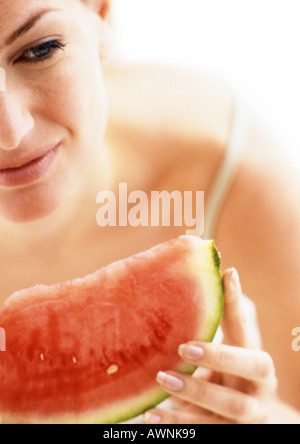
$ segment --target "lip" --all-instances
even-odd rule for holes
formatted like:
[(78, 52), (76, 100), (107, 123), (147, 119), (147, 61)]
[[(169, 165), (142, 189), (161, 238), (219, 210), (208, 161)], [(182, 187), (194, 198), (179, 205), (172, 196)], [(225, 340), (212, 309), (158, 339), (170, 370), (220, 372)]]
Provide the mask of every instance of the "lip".
[(23, 186), (34, 182), (44, 176), (49, 169), (53, 162), (56, 156), (56, 155), (61, 142), (47, 149), (43, 155), (36, 158), (24, 164), (19, 167), (7, 168), (0, 170), (0, 186), (9, 187), (14, 187)]

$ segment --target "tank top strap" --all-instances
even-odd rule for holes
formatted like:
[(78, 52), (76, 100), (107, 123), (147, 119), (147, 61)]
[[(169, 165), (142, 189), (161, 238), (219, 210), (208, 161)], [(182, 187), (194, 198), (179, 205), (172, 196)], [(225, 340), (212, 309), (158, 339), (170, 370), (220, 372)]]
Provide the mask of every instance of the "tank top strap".
[(221, 165), (218, 171), (213, 185), (209, 193), (205, 206), (205, 227), (203, 237), (205, 239), (212, 239), (215, 237), (217, 225), (224, 205), (229, 192), (240, 165), (244, 147), (245, 145), (246, 131), (248, 123), (248, 114), (245, 106), (239, 97), (235, 95), (234, 98), (234, 107), (231, 131), (228, 147), (226, 151)]

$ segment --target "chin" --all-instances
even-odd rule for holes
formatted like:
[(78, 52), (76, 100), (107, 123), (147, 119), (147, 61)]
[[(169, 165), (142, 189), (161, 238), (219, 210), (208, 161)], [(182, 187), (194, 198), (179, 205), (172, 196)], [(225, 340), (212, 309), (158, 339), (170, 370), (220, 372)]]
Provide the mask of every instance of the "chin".
[(16, 193), (13, 193), (15, 197), (10, 196), (10, 198), (1, 199), (0, 204), (0, 213), (7, 221), (18, 223), (28, 223), (44, 219), (54, 213), (63, 203), (65, 195), (63, 192), (59, 193), (56, 189), (54, 193), (44, 191), (34, 192), (31, 193), (20, 190)]
[(24, 207), (14, 208), (11, 212), (9, 208), (5, 209), (6, 210), (1, 209), (1, 213), (4, 218), (9, 221), (21, 224), (22, 223), (28, 223), (44, 219), (55, 212), (59, 206), (53, 202), (36, 207), (34, 204), (29, 206)]

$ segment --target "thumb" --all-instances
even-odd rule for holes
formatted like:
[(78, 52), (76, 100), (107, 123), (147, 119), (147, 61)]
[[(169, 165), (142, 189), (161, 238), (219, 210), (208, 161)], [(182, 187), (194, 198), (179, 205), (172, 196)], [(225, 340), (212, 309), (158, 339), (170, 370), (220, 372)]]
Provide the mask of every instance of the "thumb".
[(223, 276), (224, 286), (224, 293), (225, 297), (224, 304), (224, 315), (222, 323), (222, 326), (224, 334), (224, 342), (230, 345), (246, 348), (255, 349), (261, 349), (262, 343), (257, 319), (256, 308), (253, 302), (248, 298), (243, 295), (238, 272), (233, 268), (226, 271)]

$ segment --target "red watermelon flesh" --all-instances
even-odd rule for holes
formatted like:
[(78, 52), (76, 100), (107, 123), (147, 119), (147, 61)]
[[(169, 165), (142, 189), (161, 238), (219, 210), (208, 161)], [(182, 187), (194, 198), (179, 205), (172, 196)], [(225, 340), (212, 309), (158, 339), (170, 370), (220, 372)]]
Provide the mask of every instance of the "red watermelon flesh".
[(156, 405), (167, 397), (155, 381), (157, 372), (170, 369), (192, 373), (194, 369), (183, 363), (178, 356), (178, 345), (192, 340), (211, 341), (219, 325), (223, 307), (223, 288), (220, 270), (220, 260), (213, 241), (206, 241), (190, 236), (181, 237), (160, 245), (148, 251), (114, 263), (84, 278), (50, 286), (38, 286), (16, 293), (7, 300), (6, 307), (0, 311), (0, 326), (6, 331), (6, 351), (0, 353), (0, 413), (4, 423), (115, 423), (127, 420)]

